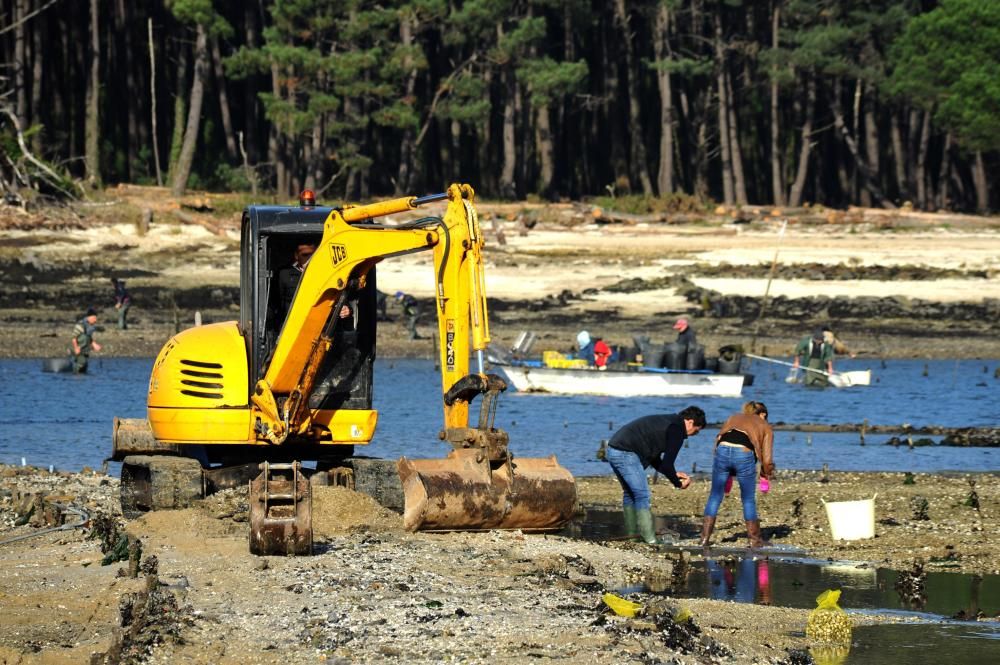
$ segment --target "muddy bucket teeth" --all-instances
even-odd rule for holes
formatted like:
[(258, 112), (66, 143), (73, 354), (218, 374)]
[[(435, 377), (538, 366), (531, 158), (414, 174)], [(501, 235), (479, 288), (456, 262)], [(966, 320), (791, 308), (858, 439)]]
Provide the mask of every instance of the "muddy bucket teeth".
[(261, 473), (250, 482), (249, 494), (250, 512), (250, 527), (249, 544), (250, 552), (255, 555), (310, 555), (312, 551), (311, 488), (309, 481), (301, 472), (300, 463), (274, 464), (265, 462), (260, 465)]
[(512, 529), (531, 531), (556, 531), (572, 518), (576, 505), (575, 481), (569, 471), (559, 465), (554, 455), (548, 458), (519, 458), (498, 463), (485, 460), (481, 451), (474, 449), (455, 449), (445, 459), (400, 459), (397, 464), (405, 498), (404, 527), (411, 531), (434, 531)]

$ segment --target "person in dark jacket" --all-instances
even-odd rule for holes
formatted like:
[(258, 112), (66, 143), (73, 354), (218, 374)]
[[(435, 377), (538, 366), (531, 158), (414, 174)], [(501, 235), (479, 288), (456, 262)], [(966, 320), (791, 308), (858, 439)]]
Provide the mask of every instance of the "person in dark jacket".
[(115, 305), (118, 315), (118, 328), (122, 330), (127, 330), (127, 313), (131, 304), (131, 297), (126, 288), (125, 281), (112, 276), (111, 281), (114, 289)]
[(281, 309), (279, 321), (283, 322), (289, 311), (302, 275), (310, 259), (317, 249), (317, 244), (310, 242), (303, 242), (296, 246), (291, 265), (284, 267), (278, 271), (278, 283)]
[(677, 488), (686, 489), (690, 484), (690, 478), (685, 474), (676, 470), (674, 465), (676, 457), (686, 438), (695, 435), (706, 426), (705, 412), (698, 407), (690, 406), (679, 413), (671, 415), (663, 414), (643, 416), (626, 424), (611, 437), (606, 453), (606, 460), (610, 463), (623, 491), (623, 513), (626, 533), (631, 537), (638, 531), (639, 537), (648, 544), (660, 543), (655, 533), (650, 505), (650, 491), (645, 469), (652, 466)]
[(673, 326), (673, 329), (678, 331), (678, 335), (676, 343), (682, 345), (687, 348), (691, 348), (697, 344), (696, 335), (694, 330), (689, 321), (686, 317), (680, 317)]

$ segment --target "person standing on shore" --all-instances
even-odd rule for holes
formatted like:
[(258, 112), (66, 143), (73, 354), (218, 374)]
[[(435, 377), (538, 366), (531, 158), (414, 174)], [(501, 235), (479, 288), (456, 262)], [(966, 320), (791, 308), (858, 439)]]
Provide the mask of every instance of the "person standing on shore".
[(708, 547), (722, 501), (725, 495), (725, 487), (730, 476), (734, 474), (739, 484), (744, 518), (751, 548), (758, 548), (768, 544), (763, 540), (756, 505), (756, 467), (758, 460), (761, 465), (761, 477), (769, 481), (774, 471), (773, 452), (773, 430), (767, 421), (768, 413), (766, 405), (761, 402), (751, 401), (744, 404), (742, 411), (729, 417), (723, 425), (717, 438), (713, 462), (711, 489), (704, 511), (700, 543), (702, 547)]
[(623, 515), (626, 534), (633, 538), (637, 532), (641, 540), (649, 544), (662, 544), (655, 534), (650, 501), (650, 489), (645, 469), (651, 466), (665, 477), (678, 489), (686, 489), (690, 484), (690, 479), (686, 474), (675, 469), (675, 459), (686, 438), (695, 435), (706, 426), (705, 412), (697, 406), (691, 406), (676, 414), (655, 414), (641, 417), (626, 424), (611, 437), (606, 452), (606, 459), (610, 464), (623, 490)]
[(96, 331), (97, 313), (93, 308), (88, 308), (84, 317), (75, 324), (69, 350), (73, 361), (73, 372), (78, 374), (86, 372), (91, 351), (97, 352), (101, 351), (101, 345), (93, 338)]
[(127, 330), (127, 313), (130, 307), (131, 301), (131, 297), (125, 286), (125, 281), (112, 276), (111, 281), (114, 289), (115, 307), (118, 313), (118, 328), (122, 330)]
[(418, 333), (417, 326), (422, 314), (422, 307), (419, 301), (414, 297), (401, 291), (397, 291), (395, 295), (396, 300), (400, 303), (403, 313), (407, 318), (407, 328), (409, 332), (409, 339), (414, 340), (425, 339)]

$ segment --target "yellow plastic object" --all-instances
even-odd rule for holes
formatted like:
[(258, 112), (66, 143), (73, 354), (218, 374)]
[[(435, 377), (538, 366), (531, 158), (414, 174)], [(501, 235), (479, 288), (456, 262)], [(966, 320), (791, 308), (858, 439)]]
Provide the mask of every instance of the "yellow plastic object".
[(555, 351), (543, 351), (543, 363), (550, 368), (585, 368), (590, 365), (585, 359), (577, 359), (567, 358), (565, 354)]
[(610, 593), (605, 593), (602, 597), (603, 602), (618, 615), (629, 618), (635, 617), (637, 613), (643, 609), (643, 605), (633, 602)]

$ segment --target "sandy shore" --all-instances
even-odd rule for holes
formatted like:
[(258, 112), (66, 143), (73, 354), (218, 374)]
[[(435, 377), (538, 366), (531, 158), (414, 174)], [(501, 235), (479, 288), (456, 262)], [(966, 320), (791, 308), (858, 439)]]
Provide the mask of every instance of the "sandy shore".
[[(246, 493), (228, 489), (185, 510), (152, 512), (123, 526), (141, 549), (130, 576), (128, 560), (103, 567), (100, 524), (121, 523), (117, 505), (118, 480), (98, 474), (54, 474), (11, 467), (0, 469), (0, 540), (33, 533), (46, 526), (40, 509), (19, 527), (32, 501), (79, 506), (92, 517), (87, 527), (51, 532), (0, 545), (0, 606), (5, 622), (0, 637), (0, 660), (9, 663), (105, 662), (202, 663), (424, 662), (524, 662), (526, 655), (545, 661), (601, 663), (666, 660), (672, 662), (792, 663), (792, 652), (811, 647), (803, 634), (807, 610), (684, 598), (671, 591), (688, 572), (680, 552), (615, 541), (595, 542), (516, 532), (429, 534), (404, 532), (398, 515), (347, 489), (317, 487), (314, 499), (314, 557), (254, 557), (247, 552)], [(905, 484), (902, 474), (830, 474), (779, 472), (771, 494), (761, 497), (762, 522), (774, 542), (801, 547), (811, 556), (906, 569), (919, 557), (929, 570), (993, 573), (1000, 571), (1000, 536), (994, 526), (1000, 506), (996, 475), (916, 476), (914, 485)], [(831, 543), (820, 501), (869, 496), (878, 491), (876, 539)], [(695, 534), (708, 483), (700, 481), (687, 491), (654, 485), (654, 511), (684, 536)], [(663, 593), (629, 595), (646, 607), (646, 615), (630, 620), (611, 615), (601, 601), (603, 592), (642, 583)], [(616, 482), (609, 478), (579, 480), (581, 507), (613, 506), (620, 500)], [(746, 539), (735, 498), (728, 499), (719, 517), (718, 539), (738, 548)], [(855, 625), (900, 621), (898, 615), (854, 615)], [(963, 505), (971, 490), (974, 480), (980, 508)], [(917, 499), (927, 499), (926, 520), (914, 514)]]

